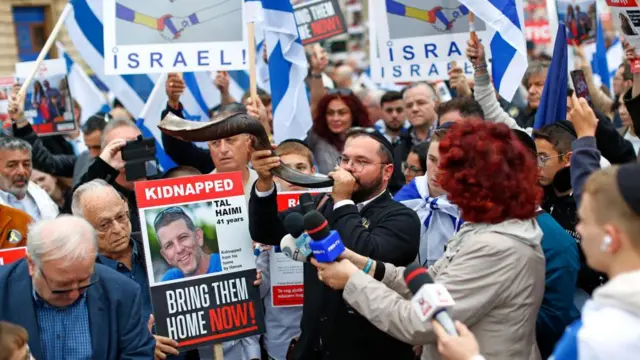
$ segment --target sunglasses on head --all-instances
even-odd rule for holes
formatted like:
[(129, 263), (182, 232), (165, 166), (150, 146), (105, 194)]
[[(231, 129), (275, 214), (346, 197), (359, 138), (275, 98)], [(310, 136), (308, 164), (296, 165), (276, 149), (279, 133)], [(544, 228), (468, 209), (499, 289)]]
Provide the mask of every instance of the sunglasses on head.
[(155, 218), (153, 223), (154, 227), (155, 228), (156, 228), (158, 221), (166, 214), (182, 214), (186, 215), (186, 214), (182, 208), (177, 206), (173, 206), (168, 208), (167, 208), (160, 212)]

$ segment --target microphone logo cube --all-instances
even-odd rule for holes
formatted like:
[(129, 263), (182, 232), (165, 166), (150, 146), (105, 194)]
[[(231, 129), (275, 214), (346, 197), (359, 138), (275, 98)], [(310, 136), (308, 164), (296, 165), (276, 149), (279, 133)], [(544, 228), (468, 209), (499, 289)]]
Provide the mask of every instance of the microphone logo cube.
[(339, 234), (335, 230), (331, 230), (329, 236), (321, 240), (309, 242), (309, 246), (313, 252), (313, 255), (316, 260), (320, 262), (331, 262), (335, 261), (338, 257), (345, 249), (344, 245), (341, 240)]
[(454, 300), (442, 284), (426, 284), (412, 297), (412, 303), (414, 310), (422, 321), (426, 321), (432, 318), (437, 313), (455, 305), (455, 301)]

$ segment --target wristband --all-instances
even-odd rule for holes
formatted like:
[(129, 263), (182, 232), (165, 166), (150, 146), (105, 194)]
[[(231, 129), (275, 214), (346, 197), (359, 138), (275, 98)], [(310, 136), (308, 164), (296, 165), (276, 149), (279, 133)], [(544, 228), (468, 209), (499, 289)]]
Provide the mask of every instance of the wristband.
[(475, 72), (478, 72), (483, 70), (487, 70), (487, 64), (485, 63), (484, 63), (477, 65), (478, 64), (474, 64), (473, 67)]
[(311, 73), (311, 75), (309, 75), (313, 78), (316, 78), (321, 79), (322, 77), (322, 73), (318, 74)]
[(370, 258), (368, 258), (367, 262), (363, 270), (364, 273), (367, 274), (368, 274), (373, 264), (373, 260)]
[(385, 268), (384, 263), (380, 261), (376, 261), (376, 265), (373, 276), (375, 280), (382, 281), (383, 277), (384, 279), (385, 272)]

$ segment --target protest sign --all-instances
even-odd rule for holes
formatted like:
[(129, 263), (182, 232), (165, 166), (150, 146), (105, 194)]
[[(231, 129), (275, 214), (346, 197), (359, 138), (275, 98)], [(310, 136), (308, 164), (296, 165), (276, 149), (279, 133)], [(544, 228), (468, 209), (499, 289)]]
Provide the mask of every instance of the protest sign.
[(9, 97), (12, 92), (12, 88), (14, 81), (14, 77), (0, 77), (0, 121), (4, 122), (4, 121), (8, 119), (8, 107)]
[(347, 32), (344, 17), (337, 0), (318, 0), (311, 2), (305, 3), (294, 6), (294, 14), (300, 37), (303, 45), (306, 45), (321, 41)]
[[(426, 64), (428, 70), (434, 63), (466, 60), (465, 51), (470, 29), (468, 18), (469, 10), (456, 0), (405, 0), (401, 3), (396, 0), (385, 0), (385, 7), (379, 5), (369, 23), (375, 23), (377, 28), (377, 44), (380, 51), (380, 59), (383, 65), (401, 65)], [(485, 41), (487, 35), (486, 26), (480, 19), (475, 19), (475, 31), (481, 41)]]
[[(76, 123), (74, 113), (73, 101), (68, 84), (66, 63), (63, 58), (43, 61), (31, 84), (27, 87), (24, 109), (24, 115), (31, 124), (35, 132), (41, 136), (70, 132), (76, 130)], [(16, 63), (16, 81), (21, 84), (29, 76), (35, 65), (35, 61)]]
[(17, 261), (25, 257), (27, 252), (26, 247), (18, 247), (16, 248), (4, 249), (0, 250), (0, 266), (9, 264)]
[[(616, 28), (630, 45), (638, 49), (640, 48), (640, 8), (636, 0), (606, 0), (606, 2), (609, 7), (614, 24)], [(632, 73), (640, 73), (640, 59), (634, 59), (631, 63)]]
[(537, 21), (525, 21), (525, 29), (527, 41), (531, 41), (536, 45), (546, 45), (551, 43), (551, 36), (550, 31), (549, 24), (547, 20), (541, 20)]
[(248, 55), (245, 42), (247, 37), (243, 15), (243, 0), (225, 0), (214, 4), (198, 1), (167, 1), (103, 0), (105, 74), (132, 74), (219, 70), (236, 70), (248, 68)]
[(596, 8), (596, 0), (558, 0), (557, 5), (558, 17), (559, 21), (564, 22), (567, 28), (567, 41), (569, 45), (576, 45), (587, 44), (595, 42), (596, 34), (597, 15)]
[(170, 179), (136, 182), (135, 187), (137, 203), (139, 207), (147, 270), (158, 335), (169, 337), (177, 341), (181, 350), (186, 350), (254, 335), (264, 332), (264, 319), (259, 291), (253, 284), (256, 278), (255, 261), (248, 225), (246, 204), (241, 173), (235, 172)]
[[(374, 82), (379, 84), (390, 83), (396, 83), (420, 81), (427, 81), (448, 80), (449, 77), (448, 72), (451, 67), (451, 62), (446, 60), (438, 61), (423, 61), (416, 59), (409, 63), (386, 64), (381, 60), (381, 56), (378, 50), (379, 40), (379, 28), (375, 20), (378, 16), (377, 13), (385, 9), (374, 7), (373, 0), (369, 0), (369, 39), (370, 44), (369, 51), (371, 71), (371, 78)], [(467, 77), (473, 77), (474, 72), (472, 63), (465, 59), (457, 62)], [(469, 39), (469, 34), (467, 31), (465, 39)], [(490, 50), (486, 47), (487, 52)]]
[[(272, 307), (302, 306), (304, 297), (303, 263), (298, 261), (292, 260), (280, 251), (279, 247), (270, 250), (269, 259), (269, 265), (271, 286), (272, 302)], [(307, 191), (291, 191), (289, 192), (278, 192), (277, 197), (277, 206), (279, 212), (299, 205), (299, 196)], [(310, 195), (315, 195), (322, 192), (311, 192)]]

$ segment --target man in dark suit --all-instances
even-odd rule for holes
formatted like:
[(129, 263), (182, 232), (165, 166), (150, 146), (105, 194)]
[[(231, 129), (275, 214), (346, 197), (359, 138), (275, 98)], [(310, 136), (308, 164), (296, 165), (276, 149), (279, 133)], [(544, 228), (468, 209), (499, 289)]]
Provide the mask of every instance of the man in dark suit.
[[(418, 252), (420, 233), (420, 224), (416, 213), (392, 199), (387, 189), (388, 183), (393, 173), (392, 146), (384, 136), (373, 129), (350, 131), (337, 169), (329, 174), (335, 182), (330, 196), (316, 196), (314, 200), (316, 208), (328, 219), (329, 225), (339, 233), (346, 247), (365, 256), (403, 266), (413, 262)], [(334, 291), (319, 281), (316, 268), (308, 263), (304, 266), (304, 301), (301, 325), (302, 333), (293, 351), (293, 358), (297, 360), (334, 359), (413, 359), (412, 347), (397, 340), (377, 329), (342, 300), (342, 291)], [(256, 151), (252, 158), (253, 166), (260, 176), (253, 188), (249, 204), (249, 219), (251, 236), (256, 242), (277, 246), (285, 233), (282, 221), (290, 212), (302, 212), (299, 206), (278, 214), (276, 200), (277, 193), (270, 170), (279, 165), (279, 158), (271, 156), (270, 151)]]
[(155, 342), (142, 315), (142, 299), (140, 287), (132, 281), (105, 266), (95, 263), (97, 251), (97, 236), (90, 224), (82, 218), (67, 215), (63, 215), (55, 219), (40, 221), (28, 231), (27, 258), (0, 268), (0, 319), (23, 326), (29, 332), (29, 348), (36, 359), (57, 359), (148, 360), (154, 357)]

